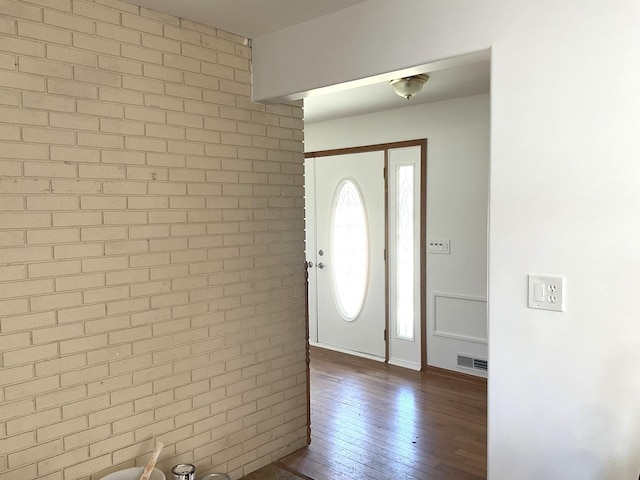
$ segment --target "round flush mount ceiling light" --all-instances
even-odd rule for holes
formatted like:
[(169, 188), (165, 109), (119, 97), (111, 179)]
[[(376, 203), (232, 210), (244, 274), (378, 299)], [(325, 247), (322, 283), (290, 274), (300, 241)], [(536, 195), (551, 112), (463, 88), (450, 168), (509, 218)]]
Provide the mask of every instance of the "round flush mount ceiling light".
[(430, 76), (424, 74), (417, 75), (395, 79), (389, 81), (390, 85), (396, 94), (409, 100), (414, 95), (420, 92), (423, 86), (428, 80)]

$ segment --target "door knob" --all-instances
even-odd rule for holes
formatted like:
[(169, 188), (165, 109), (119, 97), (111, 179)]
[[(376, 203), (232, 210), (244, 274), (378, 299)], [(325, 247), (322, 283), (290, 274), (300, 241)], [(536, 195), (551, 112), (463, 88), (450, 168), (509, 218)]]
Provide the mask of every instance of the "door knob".
[(308, 268), (312, 268), (313, 267), (313, 263), (312, 261), (308, 261), (307, 264)]
[(317, 266), (319, 269), (323, 269), (325, 266), (323, 262), (319, 262), (317, 265)]

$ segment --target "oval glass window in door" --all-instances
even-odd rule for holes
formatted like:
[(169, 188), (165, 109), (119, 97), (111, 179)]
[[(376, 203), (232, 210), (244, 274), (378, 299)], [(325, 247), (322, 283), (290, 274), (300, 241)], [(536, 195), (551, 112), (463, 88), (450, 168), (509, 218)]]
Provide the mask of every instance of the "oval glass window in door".
[(351, 179), (345, 179), (338, 186), (334, 200), (334, 206), (331, 238), (333, 258), (332, 265), (333, 282), (338, 310), (345, 320), (350, 321), (354, 320), (361, 311), (364, 301), (368, 282), (369, 262), (369, 236), (365, 206), (357, 185)]

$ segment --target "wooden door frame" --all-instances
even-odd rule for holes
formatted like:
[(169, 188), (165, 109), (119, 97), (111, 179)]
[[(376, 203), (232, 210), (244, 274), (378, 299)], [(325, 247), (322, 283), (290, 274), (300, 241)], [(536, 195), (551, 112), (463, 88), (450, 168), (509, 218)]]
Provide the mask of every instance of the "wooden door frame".
[[(427, 159), (427, 138), (420, 139), (371, 145), (318, 151), (305, 153), (305, 159), (379, 151), (384, 151), (384, 168), (385, 174), (384, 191), (385, 217), (384, 236), (385, 251), (388, 252), (388, 155), (389, 150), (416, 146), (420, 147), (420, 249), (420, 297), (421, 353), (420, 357), (421, 371), (425, 370), (427, 366), (426, 283), (426, 203), (427, 185), (426, 181)], [(389, 363), (389, 313), (388, 309), (389, 301), (389, 254), (385, 258), (385, 362)], [(308, 302), (306, 307), (307, 339), (307, 358), (309, 358), (309, 307)], [(307, 389), (310, 396), (310, 386), (308, 382)]]

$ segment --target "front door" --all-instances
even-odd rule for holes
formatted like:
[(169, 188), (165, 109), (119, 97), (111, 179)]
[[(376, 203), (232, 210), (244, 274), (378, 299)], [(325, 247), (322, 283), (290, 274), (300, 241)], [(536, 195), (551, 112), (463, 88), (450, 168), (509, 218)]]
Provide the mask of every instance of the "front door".
[(323, 157), (316, 159), (315, 166), (316, 245), (315, 258), (317, 298), (317, 343), (337, 349), (385, 359), (385, 344), (384, 333), (386, 321), (385, 278), (385, 210), (384, 151), (367, 152)]

